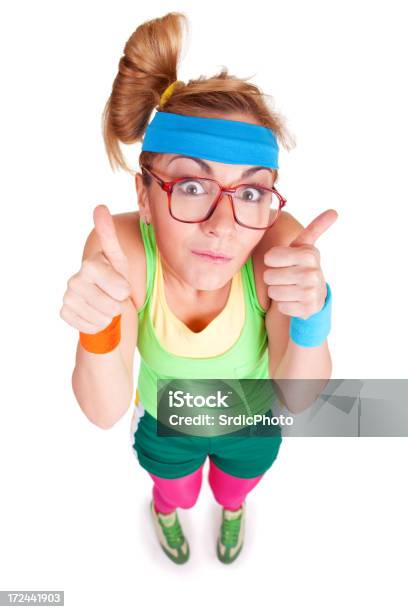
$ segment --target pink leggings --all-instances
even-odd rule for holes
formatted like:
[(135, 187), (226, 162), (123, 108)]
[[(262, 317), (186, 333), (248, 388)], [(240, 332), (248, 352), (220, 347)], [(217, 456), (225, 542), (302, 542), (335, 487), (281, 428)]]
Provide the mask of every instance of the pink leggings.
[[(185, 508), (190, 508), (196, 503), (201, 487), (203, 465), (191, 474), (183, 477), (172, 479), (163, 478), (149, 473), (154, 482), (153, 489), (153, 498), (156, 511), (165, 514), (172, 512), (178, 507)], [(261, 479), (263, 475), (251, 478), (240, 478), (227, 474), (217, 467), (210, 459), (210, 464), (208, 480), (216, 501), (226, 509), (235, 510), (241, 506), (247, 495)]]

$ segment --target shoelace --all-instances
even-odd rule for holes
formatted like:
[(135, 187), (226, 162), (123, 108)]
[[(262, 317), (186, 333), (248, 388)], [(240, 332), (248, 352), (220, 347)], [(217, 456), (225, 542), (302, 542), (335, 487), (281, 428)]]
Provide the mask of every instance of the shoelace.
[(176, 516), (176, 520), (174, 524), (170, 526), (167, 526), (162, 523), (160, 523), (165, 536), (168, 543), (171, 548), (176, 548), (182, 545), (184, 541), (184, 537), (179, 522)]
[(240, 529), (241, 517), (234, 519), (224, 519), (221, 526), (221, 541), (225, 546), (229, 546), (234, 547), (237, 543)]

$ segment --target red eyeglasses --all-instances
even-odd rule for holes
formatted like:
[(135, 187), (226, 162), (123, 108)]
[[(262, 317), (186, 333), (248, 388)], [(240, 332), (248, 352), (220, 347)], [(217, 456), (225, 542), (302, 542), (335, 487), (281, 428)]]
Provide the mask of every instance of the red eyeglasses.
[[(242, 184), (230, 187), (224, 187), (218, 181), (204, 177), (191, 176), (179, 178), (171, 181), (166, 181), (145, 166), (141, 165), (142, 173), (146, 173), (152, 177), (167, 194), (169, 213), (175, 220), (185, 223), (198, 223), (208, 220), (213, 213), (221, 198), (223, 193), (227, 194), (230, 200), (235, 222), (246, 228), (262, 230), (271, 227), (276, 221), (281, 210), (285, 205), (287, 201), (274, 187), (270, 188), (258, 183)], [(247, 199), (248, 194), (252, 199)]]

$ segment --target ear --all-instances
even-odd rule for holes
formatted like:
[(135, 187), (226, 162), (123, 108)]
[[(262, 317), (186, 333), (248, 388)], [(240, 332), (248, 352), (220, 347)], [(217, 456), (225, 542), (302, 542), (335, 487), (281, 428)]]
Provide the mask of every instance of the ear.
[(143, 221), (148, 224), (151, 223), (151, 213), (150, 209), (149, 200), (148, 188), (144, 185), (143, 180), (143, 175), (138, 171), (135, 175), (135, 183), (139, 208)]

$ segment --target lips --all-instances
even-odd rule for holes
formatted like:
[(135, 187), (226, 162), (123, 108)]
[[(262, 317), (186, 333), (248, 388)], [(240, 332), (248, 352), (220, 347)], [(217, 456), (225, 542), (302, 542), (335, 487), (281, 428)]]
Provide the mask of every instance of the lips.
[(231, 257), (223, 253), (207, 250), (203, 251), (197, 250), (192, 250), (192, 252), (196, 254), (213, 258), (215, 260), (223, 260), (228, 261), (232, 259)]

